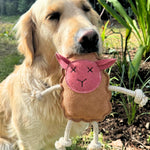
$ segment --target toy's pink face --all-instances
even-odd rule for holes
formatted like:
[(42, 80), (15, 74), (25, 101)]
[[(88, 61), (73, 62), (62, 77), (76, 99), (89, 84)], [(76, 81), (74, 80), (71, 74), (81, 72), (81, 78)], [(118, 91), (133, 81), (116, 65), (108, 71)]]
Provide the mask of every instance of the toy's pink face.
[(100, 71), (100, 70), (96, 63), (91, 61), (85, 60), (77, 60), (79, 61), (74, 61), (68, 65), (67, 69), (66, 70), (66, 74), (65, 78), (68, 85), (73, 91), (80, 93), (88, 93), (95, 90), (99, 85), (101, 80)]
[(95, 61), (83, 60), (70, 61), (64, 57), (58, 54), (56, 55), (59, 62), (63, 69), (64, 68), (66, 71), (65, 78), (66, 82), (70, 88), (74, 91), (78, 93), (88, 93), (93, 91), (100, 85), (101, 79), (101, 71), (111, 66), (115, 61), (114, 59), (107, 59)]

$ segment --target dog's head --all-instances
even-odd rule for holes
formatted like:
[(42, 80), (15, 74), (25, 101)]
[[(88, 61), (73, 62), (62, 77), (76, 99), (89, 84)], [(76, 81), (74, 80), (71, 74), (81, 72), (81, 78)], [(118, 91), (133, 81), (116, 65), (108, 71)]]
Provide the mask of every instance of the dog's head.
[(98, 29), (99, 17), (97, 13), (93, 10), (91, 6), (87, 0), (37, 0), (33, 5), (30, 10), (23, 15), (18, 22), (16, 26), (17, 30), (18, 30), (17, 34), (19, 39), (19, 44), (18, 48), (25, 56), (25, 61), (27, 65), (33, 64), (35, 60), (40, 58), (45, 60), (47, 64), (53, 55), (57, 52), (65, 56), (69, 56), (73, 54), (96, 52), (101, 53), (102, 49), (101, 50), (102, 45)]

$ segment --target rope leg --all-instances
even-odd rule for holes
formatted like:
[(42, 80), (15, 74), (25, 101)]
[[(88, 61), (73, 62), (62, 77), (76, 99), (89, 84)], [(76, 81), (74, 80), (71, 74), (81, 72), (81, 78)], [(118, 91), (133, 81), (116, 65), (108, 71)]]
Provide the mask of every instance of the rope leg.
[(31, 95), (32, 99), (38, 99), (40, 101), (44, 95), (48, 94), (56, 90), (60, 90), (62, 88), (60, 84), (55, 84), (57, 85), (52, 86), (41, 92), (42, 91), (33, 91)]
[(134, 99), (135, 103), (139, 104), (140, 107), (143, 107), (145, 104), (146, 106), (146, 104), (148, 101), (148, 97), (145, 96), (141, 89), (136, 89), (135, 91), (129, 90), (125, 88), (114, 86), (110, 86), (109, 85), (108, 90), (113, 91), (119, 92), (136, 98)]
[(70, 141), (70, 139), (69, 138), (72, 125), (73, 121), (72, 120), (68, 120), (68, 122), (65, 130), (64, 137), (65, 142), (66, 141)]
[(99, 134), (98, 123), (97, 122), (93, 122), (92, 125), (93, 125), (93, 129), (94, 135), (93, 139), (89, 145), (88, 148), (88, 150), (100, 150), (101, 146), (101, 144), (102, 143), (98, 142), (98, 132)]
[(60, 140), (55, 142), (55, 146), (57, 150), (66, 150), (65, 146), (66, 147), (70, 147), (72, 143), (71, 140), (70, 138), (69, 140), (69, 137), (72, 125), (73, 121), (72, 120), (68, 120), (64, 135), (64, 137), (62, 137), (59, 139)]

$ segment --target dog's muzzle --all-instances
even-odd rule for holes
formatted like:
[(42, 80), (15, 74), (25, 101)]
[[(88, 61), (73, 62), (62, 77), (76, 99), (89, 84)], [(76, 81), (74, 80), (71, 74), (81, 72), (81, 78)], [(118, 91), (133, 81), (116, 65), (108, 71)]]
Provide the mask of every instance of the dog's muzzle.
[(77, 52), (80, 53), (88, 53), (95, 52), (99, 52), (99, 36), (97, 32), (93, 29), (80, 29), (77, 33), (75, 39), (75, 40), (77, 44)]

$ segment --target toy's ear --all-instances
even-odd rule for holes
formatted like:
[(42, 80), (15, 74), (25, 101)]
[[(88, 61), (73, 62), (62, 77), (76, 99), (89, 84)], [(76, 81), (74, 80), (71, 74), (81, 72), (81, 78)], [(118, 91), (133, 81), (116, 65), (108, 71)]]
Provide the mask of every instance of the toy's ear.
[(59, 63), (63, 69), (67, 69), (68, 65), (71, 63), (68, 59), (57, 53), (56, 52), (56, 57)]
[(104, 70), (108, 68), (114, 64), (116, 60), (117, 59), (104, 59), (96, 61), (96, 64), (99, 66), (100, 70)]

